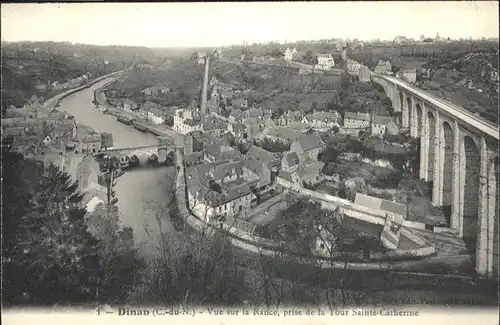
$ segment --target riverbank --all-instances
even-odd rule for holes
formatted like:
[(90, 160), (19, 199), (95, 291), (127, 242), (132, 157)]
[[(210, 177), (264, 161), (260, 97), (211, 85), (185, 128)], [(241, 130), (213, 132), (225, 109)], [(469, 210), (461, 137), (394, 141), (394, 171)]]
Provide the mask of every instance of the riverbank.
[(169, 127), (163, 124), (154, 124), (147, 120), (139, 117), (138, 115), (127, 112), (112, 105), (108, 103), (106, 97), (104, 93), (103, 88), (115, 81), (110, 81), (112, 82), (107, 83), (98, 89), (95, 90), (94, 95), (97, 104), (103, 107), (108, 111), (108, 115), (114, 116), (116, 118), (126, 118), (134, 120), (139, 122), (145, 128), (144, 132), (148, 132), (157, 136), (161, 136), (168, 137), (174, 139), (174, 143), (176, 147), (183, 147), (184, 143), (183, 136), (178, 133), (174, 131)]
[(126, 70), (122, 70), (103, 76), (99, 77), (88, 82), (84, 85), (79, 86), (75, 88), (70, 89), (54, 96), (44, 102), (43, 105), (49, 113), (53, 110), (59, 105), (61, 100), (71, 95), (84, 89), (88, 88), (101, 81), (107, 78), (109, 78), (122, 73)]
[[(128, 171), (120, 177), (114, 189), (119, 200), (116, 204), (119, 210), (121, 227), (129, 227), (133, 229), (135, 243), (141, 255), (146, 257), (159, 255), (160, 233), (166, 234), (176, 231), (170, 222), (167, 210), (164, 205), (167, 197), (173, 195), (174, 173), (174, 167), (163, 167), (161, 168), (147, 168)], [(158, 140), (155, 135), (137, 131), (130, 126), (119, 122), (112, 116), (104, 114), (93, 107), (94, 91), (104, 86), (109, 80), (105, 78), (89, 87), (85, 87), (61, 99), (59, 110), (73, 115), (78, 124), (92, 128), (96, 133), (108, 132), (113, 134), (114, 149), (134, 147), (158, 146)], [(71, 169), (76, 170), (78, 163), (78, 159), (73, 159)], [(71, 176), (76, 180), (74, 171)]]

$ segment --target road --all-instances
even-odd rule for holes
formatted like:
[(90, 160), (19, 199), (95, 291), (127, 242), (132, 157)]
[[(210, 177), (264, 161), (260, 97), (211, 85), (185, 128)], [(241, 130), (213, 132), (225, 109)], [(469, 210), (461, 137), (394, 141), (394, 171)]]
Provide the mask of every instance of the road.
[[(130, 226), (134, 231), (135, 239), (142, 252), (147, 255), (156, 255), (160, 230), (155, 217), (159, 216), (161, 221), (161, 229), (166, 232), (171, 231), (172, 227), (165, 208), (167, 195), (172, 194), (175, 174), (173, 167), (165, 168), (135, 170), (126, 173), (120, 177), (115, 189), (119, 200), (117, 205), (121, 214), (122, 226)], [(61, 101), (58, 110), (67, 112), (75, 116), (77, 123), (86, 125), (92, 128), (97, 132), (109, 132), (113, 133), (114, 148), (123, 148), (141, 146), (153, 146), (158, 144), (156, 136), (148, 133), (143, 133), (128, 125), (120, 123), (112, 116), (104, 114), (97, 110), (92, 102), (94, 98), (94, 91), (107, 83), (111, 79), (105, 79), (92, 86), (69, 96)], [(73, 166), (78, 162), (72, 162)]]

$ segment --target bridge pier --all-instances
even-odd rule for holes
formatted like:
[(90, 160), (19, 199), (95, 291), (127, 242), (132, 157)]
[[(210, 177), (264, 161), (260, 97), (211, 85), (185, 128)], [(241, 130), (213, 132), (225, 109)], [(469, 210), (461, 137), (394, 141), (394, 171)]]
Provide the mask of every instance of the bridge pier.
[(413, 97), (410, 96), (408, 102), (408, 117), (409, 121), (408, 123), (410, 134), (410, 135), (413, 139), (415, 136), (415, 131), (414, 118), (415, 120), (414, 111), (414, 106)]
[(460, 201), (460, 153), (459, 126), (457, 121), (454, 122), (453, 145), (453, 157), (452, 196), (452, 208), (450, 222), (450, 226), (452, 229), (459, 230), (461, 223), (459, 220), (460, 208), (459, 199)]
[(484, 137), (482, 137), (480, 144), (480, 166), (478, 202), (478, 231), (476, 245), (476, 271), (482, 275), (487, 275), (488, 257), (487, 251), (488, 249), (488, 214), (487, 175), (487, 149)]
[(434, 206), (440, 206), (442, 201), (442, 179), (443, 169), (441, 149), (442, 143), (441, 144), (440, 134), (442, 131), (442, 127), (440, 127), (440, 119), (439, 112), (435, 111), (435, 128), (434, 137), (431, 141), (434, 143), (429, 144), (434, 146), (434, 161), (428, 163), (433, 163), (433, 183), (432, 198), (432, 202)]
[(424, 103), (422, 106), (421, 136), (420, 145), (420, 161), (419, 178), (427, 181), (427, 176), (428, 170), (427, 166), (428, 162), (428, 138), (427, 111), (426, 106)]
[(498, 221), (499, 217), (498, 212), (499, 205), (498, 198), (499, 198), (497, 190), (498, 178), (498, 157), (496, 152), (489, 152), (488, 169), (488, 175), (487, 180), (488, 184), (487, 203), (488, 208), (487, 227), (487, 247), (486, 251), (487, 261), (486, 274), (488, 278), (498, 275), (498, 263), (499, 259), (498, 242)]
[(409, 126), (409, 112), (408, 101), (406, 95), (403, 94), (402, 113), (402, 124), (403, 128), (408, 128)]

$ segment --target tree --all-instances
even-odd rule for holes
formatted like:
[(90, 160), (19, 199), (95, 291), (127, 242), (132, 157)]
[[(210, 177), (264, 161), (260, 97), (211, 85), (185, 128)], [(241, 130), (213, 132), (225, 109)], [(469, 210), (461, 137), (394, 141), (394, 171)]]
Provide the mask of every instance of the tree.
[(272, 50), (269, 54), (271, 56), (277, 58), (282, 58), (284, 54), (283, 53), (283, 52), (278, 49), (276, 49)]
[[(94, 298), (97, 286), (98, 270), (98, 258), (95, 252), (97, 242), (86, 229), (84, 222), (85, 209), (80, 208), (81, 195), (77, 191), (77, 184), (71, 182), (69, 175), (61, 171), (54, 165), (49, 165), (43, 173), (31, 179), (31, 185), (23, 185), (20, 176), (27, 161), (11, 153), (6, 153), (8, 161), (18, 161), (22, 169), (14, 168), (14, 177), (8, 178), (4, 186), (15, 188), (20, 186), (19, 203), (11, 201), (14, 197), (8, 197), (4, 211), (4, 231), (16, 235), (9, 238), (4, 253), (4, 276), (10, 283), (4, 292), (5, 303), (45, 305), (76, 303), (88, 303)], [(26, 200), (25, 193), (32, 193), (31, 200)], [(24, 203), (25, 207), (17, 206)], [(18, 218), (15, 222), (12, 218)]]
[(260, 145), (262, 148), (266, 150), (274, 153), (283, 152), (290, 150), (290, 144), (286, 143), (283, 143), (279, 141), (274, 141), (267, 138), (265, 138), (261, 141)]
[(199, 56), (198, 52), (193, 52), (191, 56), (191, 60), (193, 61), (197, 61), (198, 59), (198, 54)]
[(301, 60), (307, 64), (313, 65), (317, 64), (317, 58), (314, 56), (312, 51), (310, 50), (306, 52)]
[(332, 146), (327, 146), (323, 151), (318, 154), (318, 159), (326, 164), (333, 163), (335, 163), (337, 159), (340, 155), (341, 154), (340, 150), (339, 150)]

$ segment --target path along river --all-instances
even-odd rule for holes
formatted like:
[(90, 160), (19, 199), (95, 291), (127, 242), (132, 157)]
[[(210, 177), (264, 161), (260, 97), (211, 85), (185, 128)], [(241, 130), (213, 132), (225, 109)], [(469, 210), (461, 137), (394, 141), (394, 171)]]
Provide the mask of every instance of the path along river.
[[(175, 170), (171, 167), (165, 168), (143, 169), (127, 172), (120, 177), (115, 189), (119, 200), (117, 204), (121, 215), (122, 226), (128, 226), (133, 229), (136, 242), (143, 253), (156, 254), (157, 250), (158, 237), (160, 230), (156, 217), (160, 217), (162, 231), (169, 231), (173, 229), (164, 209), (159, 207), (167, 205), (167, 196), (171, 193), (175, 178)], [(73, 115), (78, 123), (91, 127), (97, 132), (109, 132), (113, 134), (114, 148), (122, 148), (140, 146), (157, 145), (158, 142), (155, 135), (141, 132), (127, 125), (120, 123), (112, 115), (106, 115), (95, 109), (92, 102), (94, 98), (94, 92), (112, 79), (105, 79), (88, 88), (84, 89), (65, 98), (61, 101), (58, 110), (67, 112)], [(75, 165), (77, 161), (71, 164)]]

